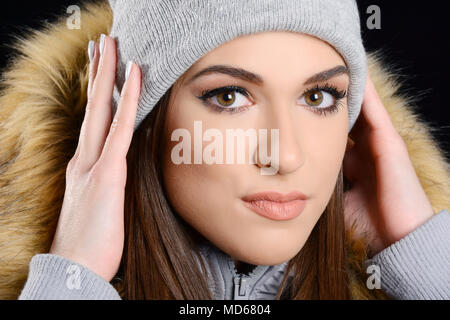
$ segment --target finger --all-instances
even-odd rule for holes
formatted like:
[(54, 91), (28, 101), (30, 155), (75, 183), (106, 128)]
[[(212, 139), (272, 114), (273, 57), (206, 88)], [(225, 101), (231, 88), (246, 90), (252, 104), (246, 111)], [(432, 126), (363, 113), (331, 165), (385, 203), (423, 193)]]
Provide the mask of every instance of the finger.
[(363, 103), (362, 113), (367, 123), (371, 130), (378, 130), (382, 131), (384, 130), (393, 128), (393, 125), (389, 115), (376, 89), (374, 84), (371, 79), (369, 72), (367, 78), (364, 98)]
[(88, 99), (89, 99), (93, 84), (97, 74), (97, 72), (99, 61), (99, 48), (97, 43), (96, 42), (92, 42), (92, 48), (89, 50), (92, 50), (92, 60), (90, 60), (89, 70), (89, 74), (88, 95)]
[(141, 69), (135, 64), (131, 62), (129, 64), (129, 74), (128, 78), (125, 82), (121, 95), (120, 101), (103, 150), (100, 161), (113, 162), (118, 159), (125, 159), (129, 149), (133, 135), (137, 109), (141, 86)]
[[(99, 61), (99, 48), (97, 43), (91, 40), (88, 47), (88, 54), (90, 62), (89, 65), (89, 75), (88, 88), (87, 92), (88, 102), (90, 99), (93, 84), (96, 77)], [(80, 133), (80, 137), (85, 135), (84, 130), (85, 132), (86, 113), (89, 108), (85, 108), (85, 115), (81, 126)], [(80, 150), (81, 139), (80, 138), (75, 153), (74, 158), (78, 157)]]
[(80, 152), (81, 156), (82, 166), (86, 168), (91, 168), (99, 158), (103, 149), (106, 138), (111, 122), (111, 103), (113, 90), (115, 81), (116, 65), (117, 61), (115, 40), (103, 34), (101, 38), (99, 63), (96, 76), (92, 88), (91, 96), (87, 106), (83, 135), (80, 137), (81, 141), (81, 148)]

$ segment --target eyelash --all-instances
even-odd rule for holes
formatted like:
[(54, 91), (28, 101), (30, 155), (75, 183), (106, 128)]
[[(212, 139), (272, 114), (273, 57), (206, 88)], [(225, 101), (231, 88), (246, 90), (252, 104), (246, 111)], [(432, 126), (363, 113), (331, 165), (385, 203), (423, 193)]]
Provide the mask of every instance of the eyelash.
[(327, 108), (318, 108), (311, 106), (305, 106), (310, 109), (314, 112), (322, 116), (327, 116), (325, 115), (336, 113), (342, 105), (343, 107), (342, 100), (348, 95), (346, 90), (339, 91), (336, 86), (331, 85), (328, 83), (320, 86), (318, 85), (310, 89), (305, 90), (302, 96), (312, 92), (321, 91), (327, 92), (333, 96), (336, 102), (331, 106)]
[[(234, 108), (228, 108), (219, 106), (214, 104), (208, 103), (208, 99), (222, 93), (232, 92), (235, 91), (240, 93), (249, 98), (249, 94), (246, 89), (236, 86), (227, 86), (209, 90), (204, 90), (201, 95), (202, 96), (197, 96), (206, 106), (210, 108), (214, 111), (220, 113), (224, 111), (231, 113), (243, 112), (247, 110), (252, 106), (246, 106)], [(325, 116), (329, 114), (332, 114), (338, 111), (340, 106), (342, 105), (341, 100), (347, 96), (347, 90), (340, 91), (334, 86), (327, 83), (321, 86), (317, 85), (313, 88), (307, 89), (303, 92), (302, 97), (307, 94), (312, 92), (321, 91), (327, 92), (333, 96), (336, 102), (331, 106), (327, 108), (319, 108), (311, 106), (306, 105), (306, 107), (317, 114), (321, 116)]]
[(235, 113), (240, 112), (247, 110), (251, 106), (247, 106), (235, 108), (230, 108), (222, 107), (207, 102), (208, 99), (217, 95), (224, 93), (236, 91), (242, 94), (248, 98), (249, 94), (246, 89), (236, 86), (227, 86), (209, 90), (202, 91), (202, 95), (197, 97), (202, 100), (205, 105), (209, 107), (215, 111), (220, 113), (224, 111), (231, 113)]

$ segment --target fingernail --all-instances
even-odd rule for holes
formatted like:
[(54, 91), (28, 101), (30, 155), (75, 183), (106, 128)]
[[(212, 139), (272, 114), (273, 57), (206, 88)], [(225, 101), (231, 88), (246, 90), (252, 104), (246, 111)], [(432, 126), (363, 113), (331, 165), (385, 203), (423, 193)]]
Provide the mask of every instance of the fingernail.
[(101, 34), (100, 41), (100, 54), (103, 54), (105, 43), (105, 38), (106, 38), (105, 34)]
[(89, 40), (88, 53), (90, 62), (91, 61), (93, 60), (95, 48), (95, 43), (92, 39), (90, 42)]
[(127, 80), (130, 74), (132, 65), (133, 63), (132, 61), (128, 61), (126, 68), (126, 70), (125, 79)]

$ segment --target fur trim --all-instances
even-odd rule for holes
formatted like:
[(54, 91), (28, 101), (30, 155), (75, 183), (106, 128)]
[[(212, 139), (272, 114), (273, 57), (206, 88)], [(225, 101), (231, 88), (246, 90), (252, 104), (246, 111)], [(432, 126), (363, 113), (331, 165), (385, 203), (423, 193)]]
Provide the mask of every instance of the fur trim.
[[(107, 0), (95, 4), (87, 3), (82, 10), (82, 30), (69, 30), (66, 26), (65, 18), (53, 24), (48, 25), (41, 31), (31, 31), (30, 37), (18, 39), (15, 45), (17, 54), (2, 75), (0, 100), (0, 299), (17, 299), (26, 281), (29, 263), (34, 254), (48, 252), (56, 227), (65, 189), (65, 169), (76, 148), (79, 132), (84, 115), (88, 77), (88, 63), (87, 48), (89, 40), (98, 40), (101, 33), (109, 34), (112, 22), (112, 13)], [(370, 73), (396, 128), (405, 141), (418, 176), (436, 212), (450, 207), (450, 167), (430, 133), (432, 128), (421, 121), (410, 105), (410, 101), (396, 94), (399, 87), (394, 75), (383, 69), (380, 55), (368, 54), (368, 60)], [(347, 244), (349, 255), (348, 262), (351, 272), (351, 288), (354, 299), (378, 299), (387, 297), (379, 290), (368, 290), (365, 285), (366, 276), (361, 264), (366, 258), (365, 243), (347, 234)]]

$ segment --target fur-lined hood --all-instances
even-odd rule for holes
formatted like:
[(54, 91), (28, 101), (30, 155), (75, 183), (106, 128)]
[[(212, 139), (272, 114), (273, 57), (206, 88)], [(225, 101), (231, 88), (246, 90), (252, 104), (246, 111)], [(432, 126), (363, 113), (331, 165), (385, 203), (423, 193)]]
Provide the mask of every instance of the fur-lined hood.
[[(87, 48), (89, 40), (98, 40), (101, 33), (109, 34), (112, 23), (112, 13), (107, 0), (94, 4), (87, 4), (81, 11), (81, 29), (68, 29), (64, 18), (40, 31), (33, 31), (27, 39), (21, 39), (15, 44), (18, 55), (12, 60), (2, 76), (0, 99), (0, 299), (16, 299), (25, 283), (31, 258), (38, 253), (46, 253), (50, 249), (65, 191), (65, 171), (68, 162), (74, 154), (87, 100), (88, 64)], [(412, 161), (422, 185), (436, 212), (450, 207), (450, 169), (442, 152), (430, 134), (432, 128), (420, 120), (407, 99), (396, 94), (399, 88), (394, 75), (388, 72), (383, 66), (379, 55), (368, 54), (369, 70), (375, 85), (396, 128), (405, 141)], [(367, 276), (362, 264), (366, 257), (364, 243), (353, 239), (349, 233), (347, 239), (349, 265), (351, 269), (351, 286), (354, 299), (377, 299), (387, 297), (379, 290), (368, 290), (365, 285)]]

